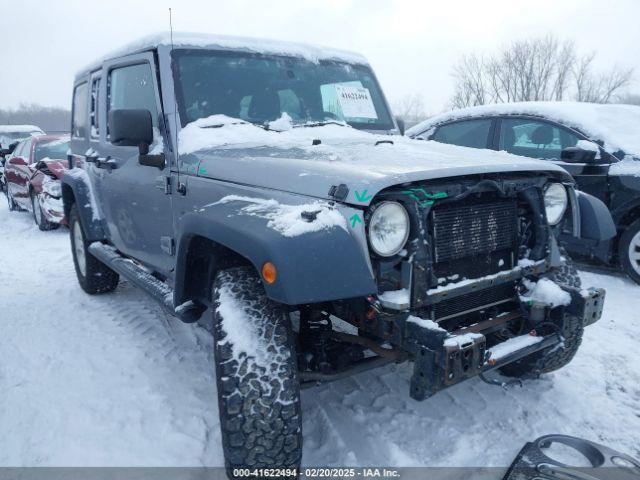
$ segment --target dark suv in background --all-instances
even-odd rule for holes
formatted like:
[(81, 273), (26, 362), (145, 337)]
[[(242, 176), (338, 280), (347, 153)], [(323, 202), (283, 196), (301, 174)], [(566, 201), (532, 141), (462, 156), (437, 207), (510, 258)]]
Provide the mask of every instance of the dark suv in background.
[(575, 178), (578, 189), (602, 200), (610, 210), (619, 234), (608, 242), (591, 242), (573, 238), (562, 238), (566, 247), (573, 255), (596, 257), (608, 263), (620, 266), (635, 282), (640, 283), (640, 107), (627, 105), (609, 105), (567, 102), (524, 102), (518, 103), (480, 106), (462, 109), (433, 117), (409, 129), (406, 134), (413, 138), (484, 149), (502, 150), (518, 155), (550, 161), (564, 168)]

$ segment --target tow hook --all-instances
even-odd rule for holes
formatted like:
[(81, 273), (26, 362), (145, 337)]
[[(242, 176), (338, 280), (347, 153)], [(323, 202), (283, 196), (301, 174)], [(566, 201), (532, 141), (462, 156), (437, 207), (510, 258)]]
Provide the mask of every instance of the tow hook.
[(516, 385), (522, 388), (523, 387), (523, 383), (522, 379), (511, 379), (507, 381), (500, 380), (496, 378), (492, 379), (486, 377), (484, 373), (481, 373), (479, 376), (483, 382), (492, 385), (502, 387), (505, 391)]

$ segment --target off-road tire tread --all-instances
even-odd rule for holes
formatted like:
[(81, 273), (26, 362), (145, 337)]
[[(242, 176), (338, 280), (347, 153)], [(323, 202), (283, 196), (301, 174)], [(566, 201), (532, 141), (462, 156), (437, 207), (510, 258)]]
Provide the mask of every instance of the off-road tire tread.
[[(217, 272), (213, 286), (213, 326), (219, 412), (223, 448), (228, 475), (233, 478), (232, 472), (234, 468), (299, 468), (302, 450), (300, 390), (297, 374), (297, 360), (295, 348), (295, 339), (288, 314), (283, 308), (267, 297), (260, 279), (252, 267), (236, 267)], [(272, 338), (276, 345), (270, 371), (250, 361), (251, 356), (242, 356), (240, 362), (233, 357), (230, 345), (224, 342), (226, 335), (219, 310), (220, 300), (220, 290), (223, 286), (229, 290), (243, 310), (261, 323), (257, 328), (265, 338)], [(289, 350), (288, 358), (275, 351), (279, 346)], [(263, 381), (273, 386), (272, 392), (265, 391)]]
[[(88, 250), (89, 243), (84, 237), (84, 232), (75, 203), (70, 209), (69, 220), (69, 226), (72, 254), (78, 281), (82, 289), (87, 293), (92, 295), (111, 292), (117, 287), (119, 280), (119, 275), (96, 258)], [(74, 223), (79, 221), (83, 232), (83, 238), (86, 262), (86, 276), (82, 275), (79, 269), (75, 253), (74, 242)]]
[[(563, 348), (552, 347), (524, 358), (517, 362), (512, 363), (500, 369), (501, 373), (510, 377), (527, 377), (555, 371), (569, 364), (580, 347), (584, 331), (583, 320), (574, 315), (566, 314), (563, 331), (564, 343)], [(561, 249), (562, 254), (566, 260), (564, 265), (550, 271), (546, 276), (558, 284), (577, 288), (581, 288), (581, 280), (575, 266), (565, 251)]]

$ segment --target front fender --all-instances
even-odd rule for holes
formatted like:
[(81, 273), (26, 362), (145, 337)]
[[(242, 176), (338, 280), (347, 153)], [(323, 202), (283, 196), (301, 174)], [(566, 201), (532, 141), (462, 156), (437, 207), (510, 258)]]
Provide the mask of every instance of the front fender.
[[(370, 264), (364, 238), (363, 216), (360, 210), (340, 205), (330, 208), (326, 202), (319, 204), (340, 214), (344, 221), (339, 225), (301, 233), (295, 230), (284, 232), (275, 225), (273, 215), (268, 209), (256, 212), (246, 210), (257, 201), (274, 202), (275, 208), (279, 205), (292, 206), (309, 204), (313, 207), (307, 210), (313, 211), (316, 204), (303, 197), (272, 192), (270, 198), (238, 197), (234, 200), (223, 199), (182, 214), (177, 221), (178, 239), (178, 259), (184, 259), (189, 239), (196, 235), (206, 238), (235, 252), (250, 261), (259, 272), (266, 261), (273, 262), (277, 270), (277, 280), (273, 285), (264, 284), (268, 296), (278, 302), (290, 305), (298, 305), (365, 296), (376, 292), (376, 285)], [(287, 217), (294, 222), (303, 220), (296, 217)], [(356, 214), (359, 220), (350, 220)], [(177, 279), (179, 283), (181, 275), (178, 271)]]
[(611, 213), (605, 204), (597, 198), (584, 192), (578, 191), (578, 200), (580, 212), (581, 226), (580, 230), (581, 234), (581, 238), (590, 240), (601, 241), (606, 241), (616, 236), (617, 232)]
[(80, 168), (74, 168), (69, 170), (65, 171), (61, 179), (62, 185), (62, 192), (65, 218), (69, 218), (71, 207), (75, 202), (86, 237), (88, 241), (98, 241), (105, 240), (106, 236), (96, 203), (91, 184), (86, 171)]

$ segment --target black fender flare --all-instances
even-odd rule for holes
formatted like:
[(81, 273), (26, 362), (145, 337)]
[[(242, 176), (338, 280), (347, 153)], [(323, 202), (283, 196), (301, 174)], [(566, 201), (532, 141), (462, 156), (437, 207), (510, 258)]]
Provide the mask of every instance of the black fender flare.
[(64, 211), (66, 217), (68, 218), (72, 205), (76, 204), (78, 212), (86, 238), (90, 241), (101, 241), (106, 239), (106, 236), (102, 221), (98, 212), (91, 185), (86, 172), (78, 167), (65, 172), (61, 180)]
[(577, 191), (578, 202), (580, 211), (580, 218), (581, 228), (580, 230), (581, 238), (598, 241), (606, 241), (614, 238), (617, 234), (617, 230), (611, 213), (605, 203), (593, 196), (581, 191)]

